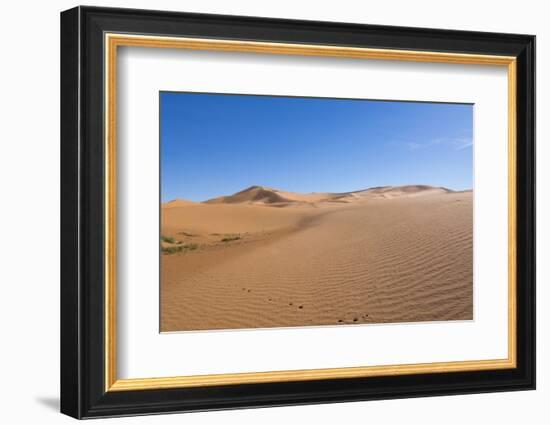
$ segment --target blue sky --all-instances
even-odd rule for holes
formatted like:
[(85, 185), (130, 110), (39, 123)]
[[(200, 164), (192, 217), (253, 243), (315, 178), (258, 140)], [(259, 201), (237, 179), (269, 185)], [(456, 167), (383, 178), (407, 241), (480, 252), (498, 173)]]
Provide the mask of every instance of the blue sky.
[(259, 185), (297, 192), (343, 192), (388, 185), (425, 184), (460, 190), (472, 188), (473, 136), (473, 105), (314, 98), (160, 92), (161, 110), (161, 197), (163, 202), (176, 198), (200, 201), (236, 192), (253, 185)]

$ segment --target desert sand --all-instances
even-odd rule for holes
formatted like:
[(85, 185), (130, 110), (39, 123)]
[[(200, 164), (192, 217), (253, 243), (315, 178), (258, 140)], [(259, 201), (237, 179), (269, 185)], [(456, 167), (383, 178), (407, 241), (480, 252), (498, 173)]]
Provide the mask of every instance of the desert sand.
[(473, 319), (472, 231), (473, 227), (472, 191), (456, 192), (440, 187), (416, 186), (382, 187), (344, 193), (322, 193), (300, 194), (255, 185), (240, 192), (199, 203), (179, 199), (163, 204), (161, 210), (161, 331), (175, 331), (403, 322), (461, 320)]

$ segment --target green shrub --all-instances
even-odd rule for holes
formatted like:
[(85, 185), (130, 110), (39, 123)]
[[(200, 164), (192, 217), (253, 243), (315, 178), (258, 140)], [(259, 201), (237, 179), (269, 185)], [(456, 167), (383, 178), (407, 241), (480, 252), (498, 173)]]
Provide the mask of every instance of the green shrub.
[(161, 236), (161, 241), (168, 243), (175, 244), (179, 243), (178, 242), (175, 238), (167, 236)]
[(191, 243), (189, 244), (174, 246), (165, 247), (161, 246), (161, 252), (165, 254), (172, 254), (184, 252), (189, 251), (194, 251), (198, 249), (199, 248), (199, 244), (195, 243)]
[(175, 247), (161, 247), (162, 252), (166, 254), (173, 254), (178, 253), (182, 251), (184, 247), (182, 246), (177, 246)]

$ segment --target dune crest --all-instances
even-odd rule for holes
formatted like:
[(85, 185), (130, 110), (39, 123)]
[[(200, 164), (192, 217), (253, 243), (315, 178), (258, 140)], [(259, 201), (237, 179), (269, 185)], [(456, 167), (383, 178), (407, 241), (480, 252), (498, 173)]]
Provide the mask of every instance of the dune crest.
[(336, 193), (320, 192), (306, 194), (281, 190), (263, 186), (254, 185), (231, 195), (217, 197), (203, 202), (206, 204), (250, 204), (279, 206), (294, 203), (311, 204), (323, 202), (333, 202), (350, 203), (366, 199), (387, 198), (385, 199), (408, 196), (418, 196), (431, 194), (454, 193), (454, 191), (443, 187), (437, 187), (426, 185), (416, 185), (394, 186), (375, 187), (356, 191)]
[(244, 203), (267, 204), (271, 204), (283, 202), (293, 202), (293, 201), (279, 194), (277, 190), (260, 186), (252, 186), (232, 195), (218, 197), (205, 201), (206, 204), (233, 204)]

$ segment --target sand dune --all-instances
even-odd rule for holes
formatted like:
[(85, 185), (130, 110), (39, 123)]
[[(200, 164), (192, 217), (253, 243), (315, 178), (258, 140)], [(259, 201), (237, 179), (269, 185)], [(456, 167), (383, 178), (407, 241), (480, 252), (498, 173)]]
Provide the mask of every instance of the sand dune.
[(253, 186), (229, 196), (224, 196), (205, 201), (205, 203), (212, 204), (219, 204), (250, 203), (271, 204), (281, 202), (291, 202), (291, 200), (286, 198), (278, 193), (276, 190), (259, 186)]
[(182, 199), (174, 199), (162, 205), (162, 208), (174, 208), (191, 205), (195, 202)]
[(235, 194), (200, 203), (184, 202), (162, 204), (162, 235), (171, 238), (181, 249), (176, 253), (161, 255), (161, 331), (301, 326), (472, 319), (472, 191), (454, 192), (444, 188), (417, 185), (373, 188), (354, 192), (301, 194), (258, 186), (251, 187)]
[(301, 203), (312, 203), (325, 201), (339, 194), (317, 193), (304, 194), (293, 192), (289, 192), (262, 186), (252, 186), (248, 188), (229, 196), (223, 196), (205, 201), (206, 204), (233, 204), (242, 203), (277, 206), (278, 204)]
[(383, 198), (390, 198), (408, 196), (417, 196), (440, 193), (448, 193), (453, 192), (448, 189), (441, 187), (435, 187), (423, 185), (410, 185), (406, 186), (389, 186), (372, 188), (350, 192), (336, 193), (314, 193), (304, 194), (293, 192), (284, 191), (262, 186), (252, 186), (248, 188), (229, 196), (223, 196), (205, 201), (208, 204), (241, 204), (243, 203), (265, 205), (273, 205), (287, 203), (308, 203), (312, 204), (324, 202), (332, 202), (336, 201), (347, 202), (355, 202), (362, 199)]

